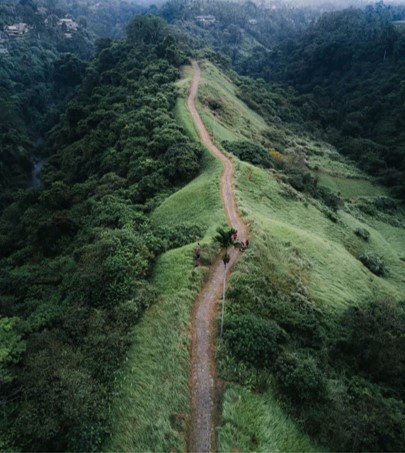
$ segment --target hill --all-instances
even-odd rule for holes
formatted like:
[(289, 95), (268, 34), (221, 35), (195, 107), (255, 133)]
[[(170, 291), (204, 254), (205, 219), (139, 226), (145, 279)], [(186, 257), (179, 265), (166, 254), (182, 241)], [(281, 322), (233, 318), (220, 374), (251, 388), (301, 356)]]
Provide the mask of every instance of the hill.
[[(399, 380), (403, 362), (403, 353), (398, 350), (404, 325), (403, 298), (405, 283), (403, 276), (405, 252), (404, 233), (404, 214), (400, 206), (382, 207), (388, 200), (385, 189), (338, 154), (330, 144), (316, 141), (308, 134), (290, 132), (289, 142), (281, 156), (272, 154), (274, 169), (265, 170), (239, 160), (236, 182), (239, 207), (252, 227), (251, 248), (244, 254), (231, 279), (224, 338), (220, 344), (221, 372), (224, 379), (245, 387), (230, 385), (225, 388), (223, 417), (218, 440), (224, 450), (268, 449), (270, 436), (264, 414), (272, 411), (274, 390), (300, 420), (305, 430), (328, 448), (341, 450), (368, 449), (384, 450), (401, 448), (404, 441), (397, 430), (404, 416), (403, 391)], [(237, 98), (238, 89), (222, 71), (207, 62), (203, 73), (205, 86), (200, 95), (201, 107), (206, 123), (212, 128), (215, 120), (215, 136), (218, 143), (224, 142), (230, 152), (242, 140), (252, 142), (252, 132), (255, 142), (268, 143), (267, 129), (276, 127), (275, 123), (268, 125)], [(308, 175), (319, 176), (319, 189), (328, 186), (339, 199), (334, 209), (325, 197), (309, 192), (288, 176), (293, 166)], [(390, 331), (396, 345), (377, 340), (379, 333), (368, 331), (365, 323), (376, 322), (384, 311), (388, 318), (377, 327), (381, 333)], [(387, 273), (379, 274), (363, 256), (374, 257), (384, 263)], [(361, 340), (374, 362), (362, 362)], [(213, 97), (209, 105), (205, 101), (205, 89)], [(262, 405), (263, 416), (257, 416), (257, 404)], [(359, 416), (367, 405), (368, 419)], [(370, 372), (370, 366), (380, 369), (382, 374)], [(362, 434), (360, 444), (356, 434), (359, 430)], [(267, 145), (267, 152), (271, 157), (271, 148)], [(221, 109), (209, 108), (221, 104)]]

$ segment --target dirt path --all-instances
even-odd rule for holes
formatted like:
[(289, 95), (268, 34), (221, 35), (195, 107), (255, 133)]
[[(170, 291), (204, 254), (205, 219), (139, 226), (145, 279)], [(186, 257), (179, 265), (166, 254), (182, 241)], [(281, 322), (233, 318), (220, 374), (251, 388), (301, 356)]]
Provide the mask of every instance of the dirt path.
[[(192, 406), (192, 413), (188, 451), (201, 453), (215, 450), (214, 411), (215, 407), (215, 364), (213, 354), (213, 342), (215, 335), (216, 306), (221, 293), (224, 274), (224, 265), (220, 259), (213, 267), (210, 278), (204, 287), (196, 303), (193, 321), (191, 394)], [(233, 228), (237, 229), (240, 240), (245, 241), (246, 237), (246, 227), (237, 213), (232, 186), (233, 164), (214, 144), (195, 107), (195, 101), (201, 74), (200, 66), (193, 61), (194, 75), (187, 104), (203, 144), (211, 153), (223, 163), (224, 169), (221, 179), (221, 192), (226, 215), (229, 223)], [(230, 253), (231, 258), (227, 268), (227, 275), (241, 253), (234, 249)]]

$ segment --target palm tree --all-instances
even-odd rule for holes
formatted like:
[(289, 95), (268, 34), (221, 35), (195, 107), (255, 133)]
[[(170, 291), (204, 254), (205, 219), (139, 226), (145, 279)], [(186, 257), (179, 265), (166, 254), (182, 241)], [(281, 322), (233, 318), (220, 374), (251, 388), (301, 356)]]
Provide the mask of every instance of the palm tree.
[(220, 335), (222, 336), (223, 332), (224, 312), (225, 297), (226, 283), (226, 267), (230, 260), (229, 252), (229, 248), (233, 246), (239, 248), (241, 243), (235, 241), (233, 237), (238, 231), (232, 228), (226, 229), (220, 227), (216, 230), (218, 234), (214, 238), (219, 244), (221, 248), (222, 254), (222, 260), (224, 264), (223, 290), (222, 305), (221, 324), (221, 328)]

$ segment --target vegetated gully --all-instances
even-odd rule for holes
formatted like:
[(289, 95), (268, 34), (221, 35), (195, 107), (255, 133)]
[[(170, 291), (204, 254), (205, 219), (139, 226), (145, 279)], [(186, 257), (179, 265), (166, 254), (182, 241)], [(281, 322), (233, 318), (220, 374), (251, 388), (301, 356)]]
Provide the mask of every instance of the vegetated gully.
[[(209, 279), (204, 286), (195, 304), (192, 329), (193, 333), (191, 357), (191, 379), (190, 379), (192, 411), (188, 440), (188, 452), (209, 452), (215, 450), (215, 396), (215, 364), (213, 353), (215, 330), (216, 307), (222, 290), (225, 269), (223, 262), (219, 259), (214, 265)], [(194, 73), (187, 105), (203, 144), (213, 155), (223, 163), (224, 169), (221, 178), (221, 193), (227, 218), (230, 225), (238, 231), (238, 236), (241, 241), (246, 241), (246, 227), (237, 211), (232, 187), (233, 165), (231, 160), (222, 153), (214, 144), (195, 106), (195, 100), (201, 75), (201, 71), (197, 62), (192, 61)], [(230, 253), (230, 260), (226, 268), (226, 279), (229, 275), (230, 271), (241, 253), (234, 248)]]

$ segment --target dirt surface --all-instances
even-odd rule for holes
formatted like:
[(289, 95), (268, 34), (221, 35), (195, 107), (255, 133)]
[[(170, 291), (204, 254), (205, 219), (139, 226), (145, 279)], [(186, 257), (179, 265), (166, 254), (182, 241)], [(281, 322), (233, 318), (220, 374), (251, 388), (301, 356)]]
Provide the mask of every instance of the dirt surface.
[[(222, 291), (224, 274), (224, 265), (220, 259), (213, 266), (209, 279), (202, 290), (195, 305), (193, 320), (192, 367), (190, 385), (191, 389), (192, 413), (190, 427), (188, 451), (193, 452), (206, 452), (215, 451), (215, 429), (214, 425), (216, 404), (215, 397), (215, 363), (214, 358), (215, 320), (217, 312), (217, 304)], [(198, 63), (193, 61), (194, 74), (187, 104), (203, 144), (211, 153), (223, 163), (224, 169), (221, 178), (221, 191), (225, 212), (230, 225), (238, 231), (238, 238), (242, 241), (246, 241), (246, 228), (238, 214), (235, 203), (232, 184), (233, 166), (232, 161), (221, 152), (214, 144), (195, 107), (195, 100), (201, 75), (201, 71)], [(240, 255), (239, 250), (233, 249), (230, 253), (231, 258), (226, 270), (227, 278), (233, 265)]]

